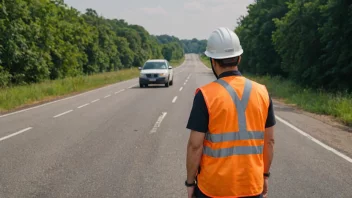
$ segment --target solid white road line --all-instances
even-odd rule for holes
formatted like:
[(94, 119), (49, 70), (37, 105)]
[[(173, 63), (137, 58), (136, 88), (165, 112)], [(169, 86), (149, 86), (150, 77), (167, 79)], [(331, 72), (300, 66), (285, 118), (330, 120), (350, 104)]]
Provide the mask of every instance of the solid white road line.
[(114, 93), (117, 94), (122, 92), (126, 90), (124, 89), (121, 90)]
[(73, 111), (74, 110), (71, 110), (64, 112), (53, 117), (56, 118), (69, 113)]
[(175, 96), (172, 101), (172, 103), (175, 103), (177, 99), (177, 96)]
[(87, 103), (78, 107), (77, 108), (79, 109), (89, 105), (89, 103)]
[(167, 114), (167, 112), (163, 112), (162, 115), (160, 115), (153, 128), (150, 132), (150, 134), (153, 133), (155, 133), (159, 127), (160, 127), (161, 123), (166, 116)]
[(93, 103), (99, 101), (101, 99), (97, 99), (92, 101), (90, 102)]
[(22, 130), (12, 134), (8, 135), (4, 137), (0, 138), (0, 142), (4, 140), (8, 139), (12, 137), (20, 134), (30, 130), (32, 129), (32, 127), (28, 127), (28, 128)]
[(183, 87), (182, 87), (178, 90), (181, 91), (182, 91)]
[(108, 95), (103, 98), (107, 98), (111, 96), (112, 95)]
[(349, 157), (340, 152), (329, 146), (323, 143), (311, 136), (305, 132), (299, 129), (293, 125), (289, 123), (283, 119), (277, 116), (275, 117), (284, 124), (293, 129), (297, 132), (311, 140), (317, 144), (330, 151), (342, 158), (351, 163), (352, 163), (352, 159)]

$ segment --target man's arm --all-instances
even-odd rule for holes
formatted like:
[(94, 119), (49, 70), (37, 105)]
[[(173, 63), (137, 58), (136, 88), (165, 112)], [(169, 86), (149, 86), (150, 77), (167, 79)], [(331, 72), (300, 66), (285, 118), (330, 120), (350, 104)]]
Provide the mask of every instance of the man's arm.
[(268, 173), (270, 170), (270, 169), (274, 154), (274, 145), (275, 141), (274, 136), (274, 126), (276, 123), (275, 117), (272, 100), (270, 96), (269, 97), (270, 102), (268, 110), (268, 114), (265, 126), (266, 127), (264, 135), (264, 160), (264, 173)]
[(191, 130), (187, 147), (187, 157), (186, 161), (187, 167), (186, 165), (187, 171), (187, 183), (193, 183), (199, 167), (201, 159), (203, 148), (203, 143), (205, 135), (208, 130), (209, 116), (208, 111), (203, 95), (201, 91), (197, 90), (196, 95), (194, 99), (193, 105), (188, 122), (187, 128)]
[(264, 142), (264, 173), (269, 173), (271, 165), (273, 159), (274, 151), (274, 128), (272, 127), (270, 127), (265, 129)]
[(187, 147), (187, 158), (186, 162), (187, 166), (187, 183), (191, 184), (192, 183), (194, 182), (200, 163), (202, 155), (203, 149), (203, 143), (205, 135), (205, 133), (195, 131), (191, 131)]

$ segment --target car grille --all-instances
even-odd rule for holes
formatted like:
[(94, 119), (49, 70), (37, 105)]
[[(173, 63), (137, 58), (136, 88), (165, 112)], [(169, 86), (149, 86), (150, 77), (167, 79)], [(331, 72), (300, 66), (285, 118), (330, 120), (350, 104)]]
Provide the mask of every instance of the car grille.
[(155, 78), (159, 76), (158, 74), (147, 74), (145, 75), (149, 78)]

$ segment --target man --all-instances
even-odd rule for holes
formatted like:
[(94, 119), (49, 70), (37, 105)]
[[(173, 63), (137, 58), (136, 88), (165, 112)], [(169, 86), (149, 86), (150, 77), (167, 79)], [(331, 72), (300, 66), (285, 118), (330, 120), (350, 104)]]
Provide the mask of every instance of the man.
[(249, 197), (267, 197), (269, 172), (273, 156), (273, 147), (274, 143), (273, 128), (276, 123), (271, 99), (265, 86), (245, 78), (237, 69), (243, 52), (239, 39), (235, 33), (227, 28), (217, 28), (209, 37), (205, 54), (209, 57), (212, 64), (213, 72), (217, 80), (197, 89), (187, 128), (191, 130), (187, 148), (187, 178), (185, 182), (188, 192), (188, 197), (224, 197), (228, 198)]

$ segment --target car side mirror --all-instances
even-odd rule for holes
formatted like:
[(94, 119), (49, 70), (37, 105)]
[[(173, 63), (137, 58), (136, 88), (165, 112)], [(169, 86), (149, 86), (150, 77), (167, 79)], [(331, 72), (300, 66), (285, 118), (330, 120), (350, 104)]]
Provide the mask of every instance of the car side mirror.
[(168, 69), (172, 69), (174, 67), (170, 66), (169, 65)]
[(138, 67), (139, 70), (142, 70), (142, 67)]

